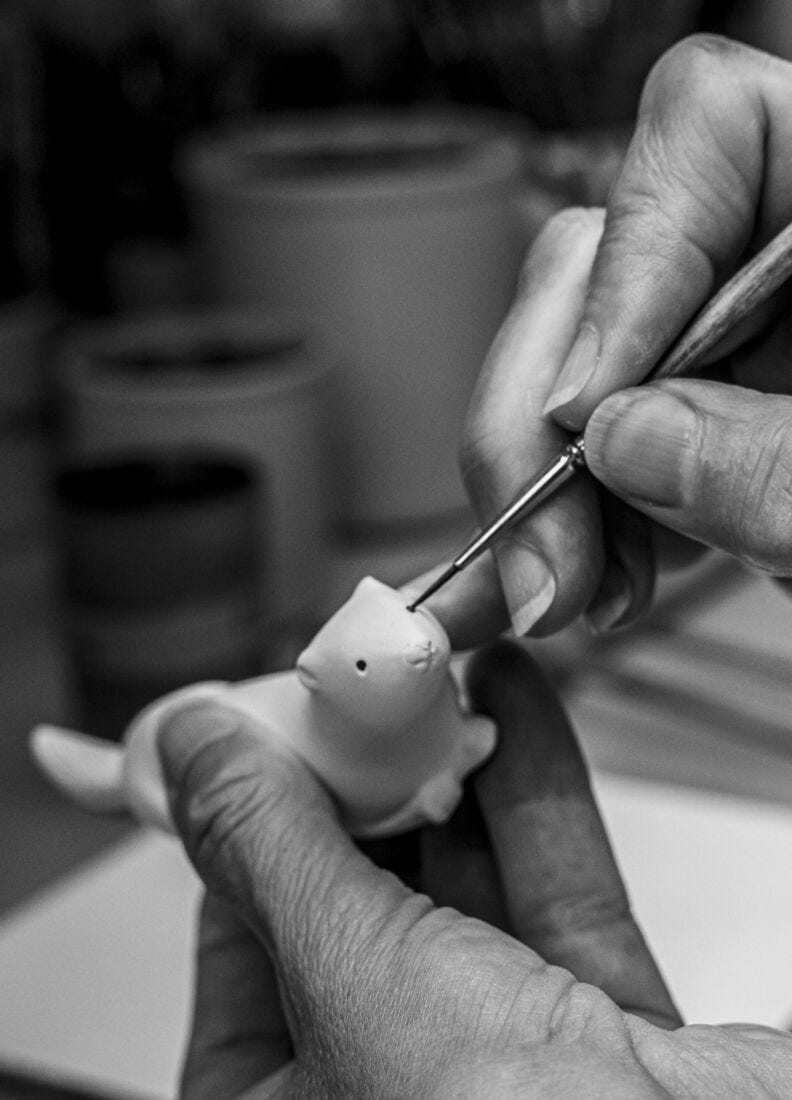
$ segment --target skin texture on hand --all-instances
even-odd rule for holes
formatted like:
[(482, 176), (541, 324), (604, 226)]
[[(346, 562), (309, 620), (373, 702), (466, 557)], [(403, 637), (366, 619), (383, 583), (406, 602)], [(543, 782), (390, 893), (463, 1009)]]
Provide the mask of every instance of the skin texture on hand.
[(485, 560), (475, 576), (457, 578), (428, 605), (477, 642), (503, 625), (505, 608), (486, 588), (500, 589), (516, 633), (550, 634), (584, 611), (597, 630), (626, 624), (647, 607), (658, 562), (685, 562), (705, 546), (719, 547), (777, 576), (792, 576), (792, 403), (782, 395), (792, 393), (792, 295), (787, 287), (717, 350), (706, 370), (710, 380), (674, 380), (635, 389), (699, 309), (736, 268), (792, 219), (792, 64), (722, 38), (699, 35), (677, 45), (659, 61), (646, 83), (636, 128), (605, 213), (566, 211), (550, 222), (529, 253), (517, 298), (487, 361), (471, 407), (461, 456), (468, 488), (482, 523), (502, 507), (569, 435), (585, 430), (587, 465), (601, 486), (573, 484), (521, 524), (497, 550), (497, 565)]
[(421, 866), (423, 893), (415, 893), (363, 855), (340, 829), (331, 802), (303, 766), (249, 735), (230, 715), (203, 707), (178, 713), (162, 734), (161, 753), (176, 822), (189, 854), (210, 891), (202, 913), (194, 1023), (184, 1071), (185, 1100), (306, 1097), (324, 1100), (507, 1098), (631, 1098), (778, 1100), (791, 1094), (792, 1038), (765, 1028), (680, 1027), (677, 1014), (630, 910), (587, 780), (586, 771), (567, 721), (533, 662), (516, 643), (501, 642), (478, 656), (470, 676), (476, 708), (491, 715), (499, 727), (500, 749), (471, 785), (469, 796), (449, 825), (424, 833)]

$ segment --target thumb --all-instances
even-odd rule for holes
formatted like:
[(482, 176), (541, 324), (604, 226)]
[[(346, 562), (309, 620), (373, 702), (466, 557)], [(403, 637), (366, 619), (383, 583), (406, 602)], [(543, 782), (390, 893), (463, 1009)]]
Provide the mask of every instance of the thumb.
[[(165, 722), (159, 736), (159, 751), (174, 821), (192, 862), (208, 887), (235, 906), (273, 954), (296, 1012), (334, 1014), (338, 1000), (338, 971), (328, 974), (328, 958), (344, 959), (347, 974), (355, 974), (359, 943), (370, 943), (394, 909), (411, 893), (393, 876), (379, 870), (357, 850), (339, 824), (329, 797), (299, 760), (268, 740), (265, 731), (217, 705), (204, 703), (178, 711)], [(306, 989), (312, 994), (302, 1005)]]
[(642, 381), (718, 285), (732, 272), (748, 248), (761, 246), (790, 220), (792, 204), (788, 182), (792, 165), (792, 114), (788, 109), (792, 78), (792, 65), (754, 50), (713, 36), (696, 36), (675, 46), (657, 63), (645, 87), (634, 135), (610, 197), (604, 233), (595, 260), (578, 334), (545, 407), (564, 428), (580, 430), (596, 407), (607, 395)]
[(730, 552), (750, 564), (780, 576), (792, 575), (792, 398), (764, 394), (714, 382), (673, 380), (622, 391), (602, 401), (588, 422), (585, 436), (587, 464), (594, 475), (609, 489), (659, 523), (706, 544)]

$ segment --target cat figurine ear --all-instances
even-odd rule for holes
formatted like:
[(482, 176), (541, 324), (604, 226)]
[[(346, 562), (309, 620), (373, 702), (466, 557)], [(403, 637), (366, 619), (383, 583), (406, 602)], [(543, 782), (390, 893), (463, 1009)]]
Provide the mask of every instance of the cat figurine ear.
[(97, 811), (127, 809), (142, 820), (162, 828), (172, 828), (155, 742), (164, 719), (190, 701), (209, 697), (238, 712), (252, 729), (302, 758), (336, 799), (343, 823), (354, 835), (371, 837), (400, 832), (426, 822), (446, 821), (460, 799), (462, 779), (489, 755), (496, 739), (492, 722), (464, 711), (450, 668), (450, 645), (440, 622), (424, 608), (410, 611), (402, 594), (371, 578), (362, 580), (348, 601), (328, 620), (298, 659), (296, 670), (268, 675), (236, 684), (197, 684), (168, 695), (144, 710), (129, 726), (122, 746), (53, 727), (39, 727), (32, 735), (32, 749), (41, 767), (58, 787), (77, 801)]

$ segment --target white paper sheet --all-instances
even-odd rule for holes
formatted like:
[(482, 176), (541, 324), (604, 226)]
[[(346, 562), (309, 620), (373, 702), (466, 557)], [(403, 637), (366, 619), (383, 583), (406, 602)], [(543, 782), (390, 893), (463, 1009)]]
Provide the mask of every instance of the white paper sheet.
[(178, 1068), (190, 1006), (193, 935), (199, 885), (175, 840), (143, 831), (0, 921), (0, 1067), (119, 1100), (143, 1100), (175, 1096)]

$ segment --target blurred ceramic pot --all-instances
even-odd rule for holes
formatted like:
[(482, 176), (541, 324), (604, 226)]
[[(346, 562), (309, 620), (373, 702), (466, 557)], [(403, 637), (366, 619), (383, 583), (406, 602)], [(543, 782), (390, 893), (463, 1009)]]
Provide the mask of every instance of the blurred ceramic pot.
[(242, 129), (206, 137), (185, 150), (181, 163), (198, 253), (199, 292), (206, 298), (237, 303), (263, 302), (301, 310), (326, 322), (336, 333), (344, 353), (335, 406), (334, 480), (341, 524), (354, 530), (425, 521), (459, 514), (466, 501), (457, 468), (457, 448), (470, 392), (488, 347), (511, 300), (523, 248), (514, 201), (521, 172), (522, 150), (498, 117), (460, 112), (333, 113), (261, 118)]
[(105, 737), (119, 737), (127, 722), (142, 707), (161, 694), (201, 678), (252, 675), (267, 667), (263, 625), (258, 603), (257, 502), (256, 474), (220, 452), (142, 449), (120, 456), (64, 467), (55, 480), (55, 528), (64, 600), (64, 620), (80, 718), (92, 732)]
[(324, 479), (326, 394), (336, 357), (316, 328), (301, 320), (257, 312), (214, 310), (142, 316), (97, 324), (74, 332), (64, 343), (59, 361), (66, 448), (73, 455), (106, 455), (122, 448), (169, 445), (217, 446), (253, 465), (263, 490), (258, 511), (260, 544), (267, 557), (261, 568), (261, 590), (276, 622), (313, 614), (322, 597), (326, 567), (328, 500)]

